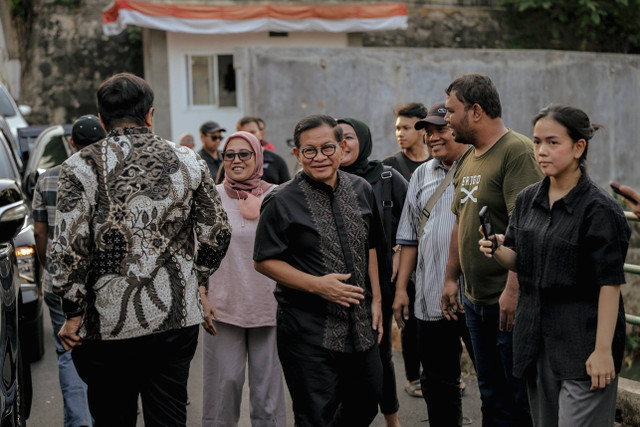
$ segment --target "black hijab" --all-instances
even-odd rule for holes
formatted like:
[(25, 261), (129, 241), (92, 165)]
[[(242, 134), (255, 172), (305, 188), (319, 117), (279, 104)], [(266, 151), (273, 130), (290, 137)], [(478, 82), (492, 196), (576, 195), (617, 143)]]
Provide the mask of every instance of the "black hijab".
[(369, 127), (363, 122), (353, 118), (343, 118), (337, 120), (338, 124), (342, 123), (350, 125), (354, 130), (357, 136), (359, 144), (359, 151), (358, 156), (355, 162), (348, 166), (340, 166), (340, 170), (362, 177), (371, 184), (377, 182), (381, 177), (383, 170), (383, 164), (379, 161), (375, 160), (369, 161), (368, 157), (372, 154), (372, 140)]

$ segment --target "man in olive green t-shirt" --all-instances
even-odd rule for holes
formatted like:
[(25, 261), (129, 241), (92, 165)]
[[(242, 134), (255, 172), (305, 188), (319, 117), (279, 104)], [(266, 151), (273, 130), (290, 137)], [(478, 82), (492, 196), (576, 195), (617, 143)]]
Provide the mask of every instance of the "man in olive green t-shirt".
[[(525, 187), (542, 179), (543, 175), (534, 158), (532, 142), (526, 137), (506, 128), (501, 118), (501, 107), (498, 92), (488, 76), (469, 74), (455, 79), (446, 91), (447, 122), (453, 130), (456, 142), (473, 145), (459, 162), (454, 178), (455, 192), (452, 209), (456, 217), (452, 238), (442, 299), (443, 313), (448, 319), (457, 317), (455, 312), (464, 310), (473, 345), (482, 403), (483, 425), (502, 426), (532, 426), (525, 381), (512, 376), (512, 328), (518, 292), (517, 274), (509, 272), (492, 259), (486, 258), (478, 249), (480, 223), (478, 213), (483, 206), (489, 206), (494, 233), (504, 233), (518, 193)], [(458, 278), (461, 273), (465, 274), (466, 284), (463, 302), (457, 301), (458, 289)]]

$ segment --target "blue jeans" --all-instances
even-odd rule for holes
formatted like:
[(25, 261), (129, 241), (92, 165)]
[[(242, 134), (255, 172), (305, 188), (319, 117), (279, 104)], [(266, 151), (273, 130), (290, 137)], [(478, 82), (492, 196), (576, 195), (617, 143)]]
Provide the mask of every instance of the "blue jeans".
[(58, 360), (59, 381), (64, 402), (64, 427), (93, 426), (92, 417), (89, 410), (87, 395), (87, 387), (78, 375), (71, 356), (71, 351), (65, 351), (57, 336), (65, 320), (60, 298), (54, 294), (45, 291), (44, 298), (45, 302), (49, 308), (50, 316), (53, 328), (53, 334)]
[(528, 402), (526, 384), (524, 380), (513, 377), (512, 332), (499, 331), (499, 318), (500, 310), (498, 304), (482, 306), (471, 303), (467, 298), (463, 297), (467, 326), (470, 334), (475, 356), (475, 362), (482, 402), (483, 426), (511, 426), (524, 427), (533, 425)]

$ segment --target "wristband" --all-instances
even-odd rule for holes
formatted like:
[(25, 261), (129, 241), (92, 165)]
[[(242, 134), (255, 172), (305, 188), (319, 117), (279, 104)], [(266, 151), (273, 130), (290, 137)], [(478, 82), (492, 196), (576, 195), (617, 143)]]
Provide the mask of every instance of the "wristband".
[(79, 310), (71, 312), (65, 312), (64, 315), (65, 319), (69, 319), (78, 317), (83, 316), (84, 312), (84, 310), (83, 309), (79, 309)]

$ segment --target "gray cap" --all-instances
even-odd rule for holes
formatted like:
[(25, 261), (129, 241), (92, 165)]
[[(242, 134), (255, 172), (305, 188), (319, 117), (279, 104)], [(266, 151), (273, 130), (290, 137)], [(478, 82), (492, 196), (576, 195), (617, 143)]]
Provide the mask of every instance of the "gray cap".
[(213, 133), (221, 131), (222, 132), (226, 132), (226, 129), (222, 128), (217, 122), (213, 121), (207, 121), (201, 125), (200, 130), (201, 134)]
[(413, 127), (417, 130), (424, 129), (430, 124), (438, 126), (444, 126), (448, 124), (444, 119), (447, 112), (444, 101), (436, 104), (432, 106), (427, 115), (424, 119), (417, 121)]

